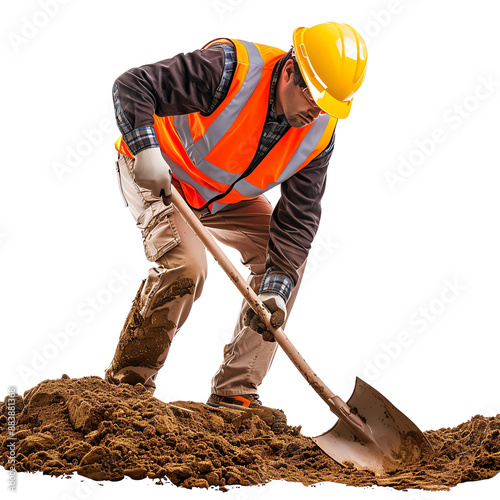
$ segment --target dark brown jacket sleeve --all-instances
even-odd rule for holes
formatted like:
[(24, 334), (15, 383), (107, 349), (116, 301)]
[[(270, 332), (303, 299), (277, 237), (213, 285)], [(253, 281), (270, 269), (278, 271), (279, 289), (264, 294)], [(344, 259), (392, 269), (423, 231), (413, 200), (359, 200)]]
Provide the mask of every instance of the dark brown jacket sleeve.
[(153, 115), (166, 116), (185, 114), (196, 112), (205, 112), (210, 108), (223, 73), (224, 65), (224, 51), (219, 48), (211, 48), (178, 55), (171, 58), (155, 63), (131, 69), (122, 74), (115, 82), (117, 88), (122, 111), (129, 125), (129, 130), (121, 130), (122, 134), (143, 126), (152, 126), (154, 122)]
[(267, 268), (271, 267), (275, 271), (283, 271), (291, 277), (295, 285), (298, 279), (297, 271), (303, 264), (307, 258), (312, 243), (317, 231), (321, 215), (321, 200), (325, 190), (328, 164), (333, 150), (334, 136), (326, 154), (321, 154), (300, 171), (281, 184), (281, 196), (273, 211), (270, 226), (270, 238), (267, 257)]

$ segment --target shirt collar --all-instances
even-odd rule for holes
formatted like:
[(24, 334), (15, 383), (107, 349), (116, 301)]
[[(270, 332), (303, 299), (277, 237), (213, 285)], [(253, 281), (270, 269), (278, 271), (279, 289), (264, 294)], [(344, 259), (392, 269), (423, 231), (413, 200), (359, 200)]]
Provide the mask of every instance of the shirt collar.
[(277, 120), (281, 124), (288, 124), (284, 114), (278, 116), (276, 110), (275, 104), (276, 90), (278, 79), (282, 69), (285, 63), (292, 55), (292, 48), (288, 53), (281, 58), (275, 65), (273, 71), (270, 89), (269, 100), (269, 117), (273, 120)]

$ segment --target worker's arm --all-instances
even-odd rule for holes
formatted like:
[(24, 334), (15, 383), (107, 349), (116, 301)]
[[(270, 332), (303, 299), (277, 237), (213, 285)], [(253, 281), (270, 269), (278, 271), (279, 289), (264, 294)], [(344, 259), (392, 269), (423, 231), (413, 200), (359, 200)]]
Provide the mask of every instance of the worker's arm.
[(171, 171), (162, 156), (153, 126), (154, 122), (153, 113), (160, 117), (200, 112), (207, 115), (213, 112), (226, 95), (234, 72), (235, 54), (231, 45), (223, 43), (211, 48), (178, 55), (166, 60), (132, 69), (121, 75), (115, 82), (113, 88), (113, 97), (116, 120), (125, 142), (135, 157), (134, 180), (140, 186), (150, 190), (154, 196), (163, 197), (164, 204), (169, 204), (171, 200)]
[(122, 74), (115, 82), (113, 88), (113, 98), (117, 123), (126, 144), (134, 155), (146, 148), (159, 147), (153, 127), (154, 121), (153, 114), (160, 116), (171, 116), (196, 112), (211, 113), (220, 102), (220, 97), (227, 91), (234, 69), (234, 63), (220, 45), (213, 48), (198, 50), (185, 54), (179, 54), (171, 58), (155, 63), (131, 69)]
[[(304, 263), (307, 257), (318, 228), (321, 215), (321, 201), (326, 185), (327, 168), (333, 150), (335, 138), (334, 133), (328, 147), (305, 167), (281, 184), (281, 196), (273, 211), (270, 226), (270, 237), (267, 254), (267, 274), (282, 274), (290, 278), (291, 283), (287, 283), (290, 289), (281, 292), (289, 296), (298, 279), (297, 271)], [(272, 287), (268, 287), (265, 282), (263, 286), (265, 292), (272, 291)]]
[[(281, 197), (272, 214), (270, 226), (270, 238), (267, 251), (267, 269), (259, 289), (259, 297), (271, 312), (271, 323), (276, 328), (282, 326), (287, 316), (286, 304), (298, 280), (298, 269), (304, 264), (317, 231), (321, 214), (321, 200), (325, 189), (327, 168), (333, 150), (335, 138), (334, 134), (328, 147), (308, 165), (281, 184)], [(273, 342), (275, 339), (252, 309), (248, 309), (244, 318), (244, 324), (263, 336), (264, 340)]]

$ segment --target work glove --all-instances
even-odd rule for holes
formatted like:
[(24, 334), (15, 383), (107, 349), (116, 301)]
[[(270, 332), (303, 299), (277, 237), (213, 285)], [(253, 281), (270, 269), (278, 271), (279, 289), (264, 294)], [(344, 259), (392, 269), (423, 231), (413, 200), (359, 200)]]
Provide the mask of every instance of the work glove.
[(159, 147), (145, 148), (135, 155), (134, 174), (134, 180), (140, 187), (151, 190), (152, 195), (163, 199), (164, 204), (168, 206), (171, 202), (171, 181), (172, 175), (169, 167), (163, 158)]
[[(286, 309), (286, 304), (283, 298), (279, 295), (272, 293), (264, 293), (257, 296), (259, 298), (271, 313), (271, 325), (276, 328), (278, 328), (284, 323), (287, 314)], [(265, 325), (257, 314), (250, 308), (246, 311), (243, 322), (245, 326), (249, 327), (256, 332), (262, 335), (264, 341), (275, 342), (274, 334), (267, 330)]]
[[(293, 287), (293, 281), (286, 275), (268, 270), (264, 276), (263, 280), (260, 287), (258, 297), (271, 313), (271, 324), (274, 328), (278, 328), (284, 324), (287, 315), (286, 304), (291, 294)], [(264, 341), (275, 342), (274, 334), (267, 330), (265, 325), (258, 315), (249, 307), (244, 316), (243, 321), (244, 325), (262, 335)]]

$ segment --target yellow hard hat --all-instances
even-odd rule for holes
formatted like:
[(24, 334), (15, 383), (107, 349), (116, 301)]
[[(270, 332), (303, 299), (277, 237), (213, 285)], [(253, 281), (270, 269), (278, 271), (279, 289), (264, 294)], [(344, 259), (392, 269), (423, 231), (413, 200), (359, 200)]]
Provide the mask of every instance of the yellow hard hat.
[(367, 52), (366, 44), (360, 34), (349, 25), (339, 23), (329, 22), (316, 25), (310, 28), (299, 27), (293, 32), (293, 45), (296, 58), (303, 76), (310, 92), (317, 105), (327, 113), (337, 118), (346, 118), (349, 114), (353, 95), (361, 85), (366, 74)]

